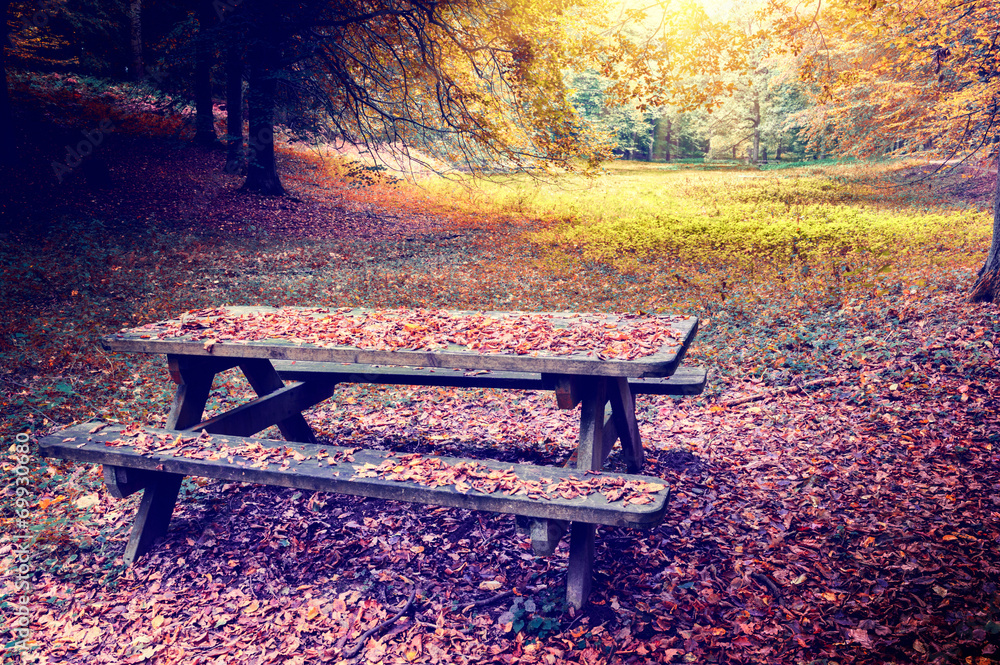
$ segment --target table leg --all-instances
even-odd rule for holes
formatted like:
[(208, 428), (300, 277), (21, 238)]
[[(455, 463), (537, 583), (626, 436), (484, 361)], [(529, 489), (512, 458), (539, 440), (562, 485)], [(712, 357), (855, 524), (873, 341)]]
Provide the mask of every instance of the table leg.
[[(582, 387), (580, 438), (578, 446), (576, 467), (581, 470), (601, 470), (605, 457), (605, 407), (607, 400), (608, 379), (595, 378), (584, 383)], [(567, 603), (578, 609), (582, 607), (590, 593), (594, 557), (596, 524), (573, 522), (570, 533), (570, 547), (567, 576)]]
[[(263, 396), (282, 389), (286, 386), (268, 359), (244, 359), (238, 364), (257, 394)], [(300, 412), (278, 422), (277, 426), (286, 440), (307, 443), (316, 443), (315, 435), (311, 429)]]
[(575, 522), (571, 524), (570, 541), (570, 548), (567, 575), (567, 603), (576, 609), (580, 609), (585, 603), (591, 590), (595, 545), (596, 525), (592, 524)]
[(233, 361), (220, 363), (217, 359), (169, 355), (168, 360), (168, 369), (171, 377), (177, 385), (174, 401), (166, 423), (167, 429), (186, 429), (200, 423), (215, 374), (235, 365)]
[[(605, 406), (608, 400), (607, 393), (607, 379), (599, 377), (581, 383), (582, 398), (579, 443), (578, 441), (576, 468), (583, 470), (598, 470), (602, 468), (605, 457)], [(613, 445), (613, 441), (608, 442)]]
[(619, 439), (621, 443), (622, 453), (629, 473), (639, 473), (644, 465), (644, 454), (637, 422), (633, 397), (627, 378), (620, 377), (609, 380), (608, 393), (612, 409), (612, 416)]

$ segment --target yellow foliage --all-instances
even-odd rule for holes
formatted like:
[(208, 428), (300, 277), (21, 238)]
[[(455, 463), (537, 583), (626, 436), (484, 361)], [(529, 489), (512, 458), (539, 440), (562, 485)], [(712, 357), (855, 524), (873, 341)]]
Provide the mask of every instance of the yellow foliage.
[(991, 149), (997, 134), (997, 100), (1000, 96), (1000, 78), (997, 66), (996, 26), (1000, 20), (1000, 6), (993, 2), (897, 0), (859, 4), (853, 0), (814, 0), (804, 3), (771, 0), (766, 12), (774, 24), (774, 32), (798, 58), (802, 77), (816, 85), (817, 105), (809, 111), (813, 142), (843, 154), (867, 155), (894, 152), (934, 151), (945, 157), (962, 156)]

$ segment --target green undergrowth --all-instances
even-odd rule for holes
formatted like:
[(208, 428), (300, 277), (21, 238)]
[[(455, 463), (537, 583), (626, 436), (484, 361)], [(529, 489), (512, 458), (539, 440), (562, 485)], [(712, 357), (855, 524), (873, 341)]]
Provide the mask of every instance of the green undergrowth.
[(750, 171), (727, 173), (666, 172), (653, 166), (612, 165), (596, 180), (571, 179), (552, 184), (536, 180), (481, 184), (464, 194), (470, 205), (538, 219), (544, 226), (528, 236), (552, 265), (584, 259), (607, 264), (620, 273), (638, 272), (648, 278), (666, 274), (683, 284), (698, 283), (722, 292), (740, 283), (763, 285), (774, 280), (789, 285), (842, 289), (853, 284), (877, 288), (887, 273), (976, 264), (989, 241), (991, 227), (989, 213), (935, 197), (922, 188), (905, 189), (881, 184), (887, 165), (844, 165), (840, 163), (773, 175)]
[(828, 166), (855, 163), (855, 159), (824, 158), (826, 159), (806, 160), (787, 162), (772, 162), (765, 164), (758, 165), (758, 168), (763, 171), (769, 171), (787, 169), (796, 169), (819, 168)]

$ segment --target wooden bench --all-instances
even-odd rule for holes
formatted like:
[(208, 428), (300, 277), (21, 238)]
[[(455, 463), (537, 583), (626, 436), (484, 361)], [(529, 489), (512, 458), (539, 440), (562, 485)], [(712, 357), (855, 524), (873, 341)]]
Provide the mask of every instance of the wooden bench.
[[(124, 556), (129, 565), (166, 532), (184, 475), (261, 484), (509, 514), (535, 519), (532, 525), (532, 541), (546, 555), (555, 547), (550, 530), (553, 522), (576, 522), (623, 527), (649, 527), (661, 522), (666, 512), (669, 489), (661, 479), (639, 475), (602, 472), (583, 472), (573, 469), (414, 454), (193, 432), (189, 430), (132, 429), (93, 423), (75, 426), (38, 440), (43, 456), (104, 465), (104, 479), (110, 494), (121, 499), (144, 489), (143, 496)], [(569, 577), (590, 577), (590, 570), (570, 570)]]
[[(547, 374), (509, 371), (472, 370), (444, 368), (404, 367), (385, 365), (364, 365), (301, 361), (275, 360), (272, 364), (282, 379), (288, 381), (305, 381), (321, 377), (334, 383), (383, 384), (531, 390), (557, 390), (555, 377)], [(630, 378), (627, 383), (633, 394), (648, 394), (686, 396), (697, 395), (703, 391), (707, 377), (706, 369), (698, 367), (680, 367), (672, 376), (661, 378)]]

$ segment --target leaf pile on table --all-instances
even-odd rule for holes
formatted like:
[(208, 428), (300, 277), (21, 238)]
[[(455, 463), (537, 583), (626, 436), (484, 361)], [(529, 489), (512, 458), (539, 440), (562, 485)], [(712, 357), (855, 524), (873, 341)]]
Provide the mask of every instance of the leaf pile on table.
[(173, 320), (151, 324), (121, 332), (138, 334), (143, 338), (160, 340), (176, 338), (204, 340), (206, 349), (221, 343), (243, 343), (277, 339), (323, 347), (352, 347), (379, 351), (444, 349), (452, 345), (483, 353), (554, 355), (584, 354), (607, 359), (630, 360), (654, 354), (666, 345), (677, 345), (681, 334), (672, 324), (690, 317), (626, 313), (593, 315), (518, 312), (508, 314), (420, 309), (371, 310), (311, 308), (289, 308), (250, 311), (220, 307), (188, 312)]

